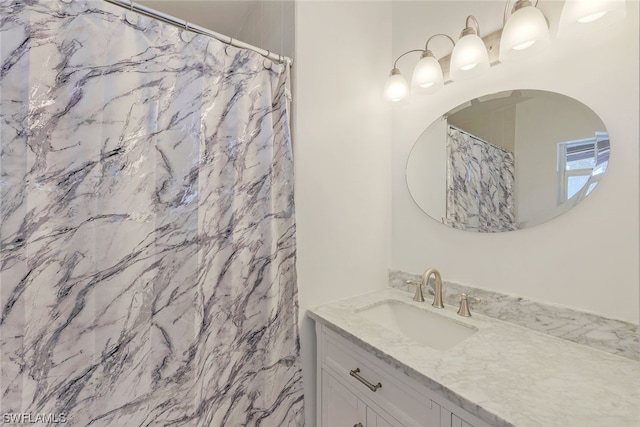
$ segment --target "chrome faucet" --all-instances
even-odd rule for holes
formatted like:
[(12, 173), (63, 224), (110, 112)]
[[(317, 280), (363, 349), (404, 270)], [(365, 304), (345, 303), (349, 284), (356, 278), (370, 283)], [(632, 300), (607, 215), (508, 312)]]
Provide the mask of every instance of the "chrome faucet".
[(434, 275), (435, 284), (434, 291), (434, 300), (432, 306), (439, 308), (444, 308), (442, 300), (442, 285), (441, 276), (439, 272), (435, 268), (431, 268), (426, 270), (422, 277), (421, 281), (407, 280), (407, 283), (416, 285), (416, 290), (415, 294), (413, 298), (414, 301), (425, 302), (422, 287), (424, 286), (428, 286), (428, 281), (431, 275)]
[(434, 275), (435, 284), (434, 289), (434, 298), (432, 306), (438, 308), (444, 308), (442, 300), (442, 282), (440, 273), (434, 268), (430, 268), (426, 270), (422, 277), (421, 284), (428, 286), (428, 282), (431, 275)]

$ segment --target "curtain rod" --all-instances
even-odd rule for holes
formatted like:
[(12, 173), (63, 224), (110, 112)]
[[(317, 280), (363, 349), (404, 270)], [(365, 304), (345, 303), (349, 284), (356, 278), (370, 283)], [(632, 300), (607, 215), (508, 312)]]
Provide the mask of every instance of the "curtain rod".
[(195, 33), (200, 34), (214, 38), (226, 44), (236, 47), (254, 51), (269, 59), (279, 63), (285, 63), (291, 68), (293, 61), (291, 58), (274, 53), (251, 45), (235, 39), (231, 37), (214, 32), (205, 28), (179, 19), (161, 12), (136, 3), (130, 0), (103, 0), (109, 3), (158, 20)]
[[(506, 153), (515, 154), (510, 151), (504, 148), (494, 144), (479, 137), (454, 125), (449, 124), (448, 121), (447, 121), (447, 125), (475, 139), (492, 147), (502, 151)], [(446, 121), (447, 119), (447, 118), (443, 116), (443, 117)]]

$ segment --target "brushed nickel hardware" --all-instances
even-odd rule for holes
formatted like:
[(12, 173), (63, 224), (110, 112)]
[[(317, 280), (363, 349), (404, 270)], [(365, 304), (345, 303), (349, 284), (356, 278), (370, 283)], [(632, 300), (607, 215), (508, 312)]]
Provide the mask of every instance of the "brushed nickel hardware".
[(357, 368), (354, 370), (350, 370), (350, 375), (354, 377), (369, 388), (372, 392), (376, 392), (377, 390), (378, 389), (382, 387), (381, 383), (379, 382), (375, 385), (364, 378), (359, 374), (361, 369)]
[(422, 281), (406, 280), (406, 284), (411, 284), (416, 286), (416, 291), (414, 295), (413, 300), (419, 302), (424, 302), (425, 300), (423, 295), (422, 286)]
[(431, 275), (434, 275), (434, 279), (435, 283), (434, 288), (434, 298), (432, 306), (438, 308), (444, 308), (444, 305), (442, 301), (442, 282), (440, 273), (434, 268), (428, 268), (422, 277), (421, 283), (426, 286), (428, 286), (428, 282)]
[(458, 311), (457, 312), (458, 315), (465, 317), (471, 317), (471, 314), (469, 308), (469, 301), (467, 300), (471, 299), (474, 302), (478, 302), (482, 301), (480, 299), (475, 297), (469, 296), (465, 293), (461, 294), (460, 306)]

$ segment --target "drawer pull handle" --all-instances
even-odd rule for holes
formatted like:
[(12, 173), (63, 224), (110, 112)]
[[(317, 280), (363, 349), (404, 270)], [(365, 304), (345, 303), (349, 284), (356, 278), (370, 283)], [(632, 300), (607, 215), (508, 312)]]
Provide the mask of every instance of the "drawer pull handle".
[(354, 377), (369, 388), (372, 392), (376, 392), (377, 390), (378, 389), (382, 387), (381, 383), (379, 382), (375, 385), (370, 382), (364, 378), (359, 374), (361, 369), (357, 368), (353, 370), (350, 371), (350, 375)]
[(354, 427), (363, 427), (363, 424), (361, 423), (356, 423), (358, 424), (354, 424)]

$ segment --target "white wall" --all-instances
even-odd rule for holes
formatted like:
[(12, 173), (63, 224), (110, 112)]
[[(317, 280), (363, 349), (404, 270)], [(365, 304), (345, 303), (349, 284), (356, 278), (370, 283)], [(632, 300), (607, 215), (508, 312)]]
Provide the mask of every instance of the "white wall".
[(238, 38), (237, 34), (247, 16), (257, 0), (249, 0), (243, 1), (229, 0), (138, 0), (134, 2), (188, 22), (192, 24), (199, 25), (216, 32), (234, 38)]
[(290, 57), (294, 57), (294, 48), (295, 4), (293, 0), (262, 0), (254, 2), (236, 36), (233, 36), (245, 42), (269, 51), (282, 55)]
[[(415, 98), (395, 108), (393, 116), (392, 268), (418, 273), (431, 266), (439, 267), (444, 279), (575, 308), (638, 323), (639, 248), (638, 103), (638, 1), (627, 1), (628, 15), (625, 20), (605, 30), (571, 41), (554, 40), (551, 46), (534, 57), (520, 62), (496, 65), (480, 78), (446, 85), (439, 93), (426, 98)], [(414, 141), (437, 116), (469, 99), (494, 92), (518, 88), (548, 90), (569, 96), (587, 105), (600, 117), (610, 132), (611, 154), (608, 170), (597, 190), (571, 211), (542, 225), (514, 232), (493, 234), (475, 234), (451, 229), (427, 217), (412, 201), (405, 184), (405, 163)], [(393, 3), (393, 56), (420, 47), (431, 34), (443, 32), (457, 38), (468, 14), (476, 14), (484, 35), (501, 27), (504, 1), (414, 1)], [(547, 17), (554, 35), (562, 3), (542, 1), (538, 5)], [(403, 72), (409, 76), (416, 58), (405, 57), (398, 63)], [(432, 46), (436, 56), (448, 54), (451, 48), (444, 43)]]
[(390, 261), (391, 125), (390, 112), (382, 101), (381, 91), (391, 63), (391, 4), (387, 2), (323, 2), (303, 1), (296, 4), (296, 49), (294, 71), (294, 146), (298, 256), (298, 276), (303, 373), (305, 383), (306, 425), (315, 426), (315, 334), (312, 321), (305, 316), (306, 308), (386, 286)]

